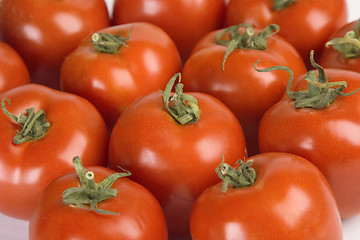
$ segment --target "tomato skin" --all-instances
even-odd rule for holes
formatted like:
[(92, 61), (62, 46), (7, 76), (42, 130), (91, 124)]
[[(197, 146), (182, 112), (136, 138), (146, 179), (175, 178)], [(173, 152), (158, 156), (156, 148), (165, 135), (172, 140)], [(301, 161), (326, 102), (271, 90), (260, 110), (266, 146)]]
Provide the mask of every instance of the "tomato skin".
[(6, 105), (7, 110), (14, 114), (25, 113), (25, 109), (33, 107), (37, 110), (42, 108), (45, 112), (47, 120), (51, 125), (45, 136), (40, 139), (19, 144), (13, 144), (13, 138), (21, 127), (1, 111), (0, 118), (0, 129), (2, 133), (0, 137), (1, 146), (0, 151), (0, 212), (11, 217), (28, 220), (32, 213), (41, 192), (49, 182), (58, 176), (73, 170), (72, 159), (76, 154), (82, 158), (84, 166), (93, 165), (106, 165), (108, 141), (108, 134), (106, 126), (101, 116), (94, 106), (84, 99), (75, 95), (54, 90), (44, 86), (35, 84), (27, 84), (8, 91), (0, 95), (0, 99), (7, 98), (11, 101), (11, 105)]
[(200, 119), (196, 124), (181, 125), (174, 121), (166, 109), (162, 101), (162, 93), (154, 92), (138, 100), (123, 112), (114, 127), (110, 137), (109, 150), (109, 167), (116, 170), (118, 165), (132, 172), (130, 178), (141, 184), (151, 191), (159, 201), (165, 213), (170, 234), (189, 234), (189, 218), (192, 205), (200, 193), (207, 187), (217, 182), (217, 177), (212, 174), (221, 159), (221, 154), (227, 155), (230, 162), (235, 163), (239, 158), (244, 159), (246, 155), (245, 141), (240, 124), (231, 112), (217, 99), (206, 94), (187, 92), (198, 100), (200, 112)]
[[(286, 41), (281, 36), (273, 35), (267, 39), (268, 47), (264, 50), (240, 49), (234, 50), (228, 57), (224, 65), (225, 70), (222, 69), (222, 64), (227, 48), (216, 43), (215, 36), (222, 30), (218, 30), (209, 33), (201, 39), (195, 47), (191, 56), (186, 63), (183, 69), (183, 76), (184, 90), (204, 92), (214, 96), (226, 104), (228, 108), (232, 111), (242, 125), (246, 138), (249, 156), (259, 153), (257, 141), (257, 131), (260, 120), (264, 112), (281, 98), (288, 82), (288, 74), (281, 71), (277, 71), (266, 73), (259, 73), (253, 69), (256, 61), (260, 60), (258, 67), (259, 69), (277, 65), (283, 65), (292, 67), (295, 75), (298, 76), (306, 72), (306, 68), (302, 59), (296, 50)], [(258, 33), (260, 29), (254, 29)]]
[[(72, 207), (63, 203), (62, 192), (71, 187), (80, 187), (80, 183), (76, 173), (70, 173), (57, 178), (46, 187), (37, 206), (30, 220), (29, 227), (29, 240), (55, 239), (64, 240), (76, 239), (80, 240), (105, 239), (109, 240), (114, 239), (130, 239), (128, 240), (152, 239), (167, 240), (167, 231), (165, 218), (161, 208), (155, 197), (146, 189), (142, 186), (126, 178), (120, 178), (115, 181), (111, 188), (118, 190), (116, 198), (110, 198), (98, 204), (98, 208), (115, 212), (120, 213), (119, 215), (113, 215), (99, 214), (94, 211), (83, 209), (79, 207)], [(95, 182), (101, 182), (104, 178), (116, 172), (103, 167), (89, 167), (88, 170), (94, 172), (95, 176)]]
[[(319, 63), (322, 66), (326, 68), (333, 68), (349, 70), (353, 71), (360, 72), (360, 57), (348, 58), (343, 57), (341, 53), (333, 48), (334, 47), (328, 46), (330, 47), (324, 47), (320, 58)], [(347, 32), (355, 30), (354, 29), (355, 25), (357, 21), (353, 21), (351, 22), (346, 24), (331, 35), (327, 40), (331, 40), (335, 38), (342, 38)]]
[[(287, 95), (265, 113), (260, 123), (259, 132), (259, 144), (261, 152), (270, 152), (277, 151), (293, 153), (303, 157), (309, 160), (321, 170), (329, 183), (334, 193), (342, 219), (351, 217), (360, 213), (360, 189), (358, 183), (360, 180), (359, 170), (360, 172), (360, 147), (356, 137), (360, 124), (359, 120), (360, 118), (360, 95), (356, 93), (347, 97), (339, 96), (329, 107), (320, 110), (310, 109), (294, 109), (293, 102)], [(359, 73), (344, 70), (332, 69), (325, 69), (329, 82), (338, 81), (346, 81), (348, 85), (344, 92), (351, 92), (360, 87), (360, 77)], [(302, 76), (295, 80), (293, 84), (294, 90), (301, 90), (306, 89), (306, 83)]]
[(15, 87), (30, 83), (30, 78), (28, 70), (24, 62), (17, 52), (9, 45), (3, 42), (0, 42), (0, 94)]
[(279, 35), (283, 37), (293, 45), (300, 53), (308, 67), (310, 67), (309, 56), (311, 49), (320, 54), (326, 41), (331, 34), (346, 23), (348, 18), (346, 0), (333, 0), (330, 4), (328, 0), (304, 0), (296, 1), (291, 5), (281, 10), (277, 11), (272, 9), (273, 0), (230, 0), (227, 8), (226, 17), (226, 25), (229, 26), (245, 22), (251, 23), (253, 25), (261, 28), (271, 24), (276, 24), (280, 26), (280, 30)]
[(42, 0), (33, 1), (31, 0), (4, 0), (0, 2), (0, 39), (8, 43), (18, 52), (25, 62), (29, 70), (32, 82), (43, 84), (50, 87), (58, 89), (60, 88), (59, 80), (60, 68), (64, 59), (79, 43), (84, 37), (99, 29), (109, 26), (110, 22), (106, 4), (103, 0), (84, 0), (64, 1)]
[(129, 34), (130, 39), (126, 41), (127, 47), (122, 46), (118, 52), (114, 54), (101, 53), (95, 50), (89, 41), (91, 38), (85, 40), (64, 61), (61, 72), (61, 84), (64, 91), (74, 93), (87, 99), (95, 105), (102, 114), (107, 123), (108, 127), (112, 128), (118, 117), (127, 106), (136, 99), (146, 94), (160, 89), (164, 89), (169, 79), (182, 68), (179, 53), (174, 43), (168, 35), (161, 29), (153, 24), (142, 22), (126, 24), (111, 27), (98, 31), (122, 36), (126, 38)]
[(302, 239), (331, 240), (342, 240), (342, 225), (334, 197), (324, 177), (318, 169), (307, 160), (295, 155), (284, 153), (267, 153), (257, 155), (251, 158), (255, 160), (252, 166), (257, 173), (256, 181), (252, 186), (245, 188), (228, 188), (226, 192), (222, 193), (222, 182), (212, 186), (205, 190), (196, 201), (191, 214), (191, 232), (193, 240), (231, 239), (256, 240), (271, 239), (289, 239), (298, 240)]
[(136, 21), (144, 21), (153, 23), (164, 29), (172, 38), (176, 44), (180, 52), (183, 63), (189, 56), (192, 49), (200, 38), (207, 33), (216, 29), (223, 28), (225, 12), (225, 0), (174, 0), (170, 1), (166, 0), (158, 0), (154, 1), (144, 0), (115, 0), (113, 7), (113, 24), (121, 24)]

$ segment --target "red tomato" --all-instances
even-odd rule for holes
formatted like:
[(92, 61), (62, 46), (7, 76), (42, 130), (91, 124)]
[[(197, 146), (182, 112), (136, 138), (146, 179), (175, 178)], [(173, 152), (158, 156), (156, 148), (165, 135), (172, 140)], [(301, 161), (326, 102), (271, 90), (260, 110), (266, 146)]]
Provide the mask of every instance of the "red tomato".
[[(11, 217), (26, 219), (30, 217), (40, 194), (47, 184), (56, 177), (72, 170), (72, 156), (79, 155), (83, 160), (84, 165), (105, 165), (107, 156), (108, 134), (104, 121), (95, 107), (86, 100), (75, 95), (54, 90), (44, 86), (33, 84), (27, 84), (8, 91), (0, 95), (0, 99), (8, 98), (11, 104), (3, 100), (3, 108), (15, 116), (9, 117), (3, 111), (0, 115), (0, 129), (2, 133), (0, 137), (1, 146), (0, 151), (0, 212)], [(19, 123), (15, 122), (15, 119), (20, 120), (24, 126), (23, 130)], [(26, 115), (31, 122), (24, 123)], [(40, 114), (40, 110), (44, 110), (44, 114)], [(31, 107), (34, 111), (32, 114)]]
[(348, 23), (341, 28), (332, 35), (331, 35), (327, 44), (324, 48), (321, 56), (319, 62), (320, 65), (327, 68), (336, 68), (350, 70), (360, 72), (360, 57), (359, 46), (360, 42), (359, 31), (359, 21), (354, 21), (349, 23)]
[(207, 33), (216, 29), (223, 27), (225, 12), (225, 0), (137, 0), (115, 0), (113, 7), (113, 24), (120, 24), (138, 21), (144, 21), (153, 23), (164, 29), (172, 38), (176, 44), (180, 52), (182, 60), (184, 63), (189, 56), (193, 47), (200, 38)]
[[(261, 59), (260, 65), (263, 67), (277, 65), (292, 66), (297, 77), (307, 71), (304, 62), (296, 50), (288, 42), (278, 35), (270, 35), (276, 32), (276, 26), (270, 24), (262, 33), (268, 32), (269, 37), (262, 39), (267, 43), (267, 47), (261, 46), (261, 49), (252, 49), (252, 45), (258, 45), (258, 38), (261, 30), (252, 28), (251, 26), (246, 25), (244, 26), (235, 26), (229, 29), (219, 30), (209, 33), (199, 41), (195, 47), (192, 55), (188, 60), (183, 69), (183, 80), (185, 91), (195, 91), (204, 92), (214, 96), (226, 104), (229, 109), (233, 112), (240, 122), (244, 130), (245, 135), (250, 156), (258, 153), (257, 134), (258, 125), (263, 113), (280, 99), (284, 92), (288, 81), (288, 75), (281, 71), (266, 73), (259, 73), (254, 70), (254, 65), (257, 60)], [(241, 32), (241, 39), (248, 37), (251, 39), (250, 46), (245, 45), (234, 49), (227, 57), (225, 63), (223, 61), (230, 47), (221, 44), (223, 40), (229, 45), (239, 37)], [(246, 36), (245, 32), (250, 31), (252, 35)], [(235, 36), (230, 42), (230, 35)], [(243, 42), (240, 40), (239, 44)]]
[[(240, 188), (234, 188), (230, 185), (224, 193), (222, 189), (224, 184), (219, 183), (206, 189), (196, 201), (191, 214), (191, 232), (193, 239), (202, 240), (235, 239), (269, 240), (278, 239), (302, 240), (306, 239), (327, 240), (342, 240), (342, 228), (341, 221), (334, 198), (326, 180), (319, 170), (307, 160), (295, 155), (284, 153), (267, 153), (252, 157), (253, 162), (252, 166), (256, 173), (256, 180), (251, 186)], [(235, 169), (225, 165), (228, 169), (228, 174)]]
[[(108, 240), (115, 239), (126, 239), (133, 240), (148, 239), (167, 240), (167, 231), (165, 218), (161, 208), (155, 197), (146, 189), (142, 186), (124, 177), (119, 178), (112, 184), (110, 193), (115, 192), (115, 196), (104, 200), (99, 203), (97, 211), (109, 211), (114, 214), (96, 212), (85, 208), (88, 206), (81, 207), (74, 204), (65, 204), (63, 198), (70, 187), (78, 192), (80, 187), (83, 187), (76, 173), (69, 173), (55, 179), (45, 189), (30, 221), (29, 228), (29, 240), (36, 240), (48, 239), (57, 240), (67, 240), (74, 239), (81, 240), (104, 239)], [(93, 179), (97, 184), (106, 179), (111, 179), (116, 172), (103, 167), (95, 167), (89, 167), (85, 174), (92, 173)], [(104, 192), (102, 188), (98, 193)], [(84, 195), (89, 197), (84, 190)]]
[[(222, 154), (228, 156), (230, 162), (235, 163), (238, 158), (244, 159), (246, 155), (245, 142), (241, 126), (230, 110), (217, 99), (207, 94), (194, 92), (183, 94), (179, 91), (176, 96), (171, 98), (170, 105), (174, 103), (184, 106), (193, 108), (197, 100), (200, 111), (200, 116), (198, 120), (191, 123), (182, 125), (174, 119), (164, 105), (163, 98), (170, 99), (159, 92), (154, 92), (143, 97), (128, 107), (119, 118), (112, 131), (109, 146), (109, 167), (117, 171), (119, 165), (132, 173), (131, 178), (144, 186), (152, 192), (161, 204), (166, 216), (170, 234), (189, 234), (189, 221), (190, 213), (193, 203), (203, 190), (217, 181), (213, 173)], [(185, 103), (179, 103), (177, 97), (185, 98)], [(170, 95), (171, 85), (169, 91)]]
[[(61, 83), (63, 90), (77, 94), (87, 99), (95, 105), (102, 114), (110, 129), (124, 109), (133, 101), (139, 97), (151, 92), (165, 88), (167, 82), (175, 73), (181, 71), (181, 63), (178, 51), (174, 43), (168, 35), (161, 29), (153, 24), (138, 22), (137, 23), (125, 24), (103, 29), (100, 34), (112, 34), (117, 36), (119, 43), (127, 44), (115, 49), (111, 54), (95, 50), (96, 43), (92, 44), (89, 39), (85, 39), (64, 61), (61, 72)], [(105, 40), (100, 38), (100, 42)], [(108, 37), (103, 35), (103, 38)]]
[(59, 77), (61, 65), (64, 59), (78, 44), (87, 35), (99, 29), (109, 26), (109, 17), (106, 4), (103, 0), (79, 0), (65, 1), (43, 0), (2, 0), (0, 3), (0, 39), (10, 44), (20, 55), (24, 60), (29, 70), (32, 82), (39, 83), (55, 88), (59, 89)]
[[(320, 92), (319, 96), (306, 95), (304, 99), (295, 100), (289, 97), (299, 94), (290, 92), (290, 96), (287, 95), (265, 113), (261, 121), (259, 129), (259, 144), (261, 152), (271, 152), (276, 151), (293, 153), (306, 158), (319, 168), (327, 179), (333, 191), (338, 204), (341, 217), (346, 218), (360, 214), (360, 143), (357, 137), (360, 127), (360, 92), (346, 97), (337, 95), (345, 88), (344, 93), (351, 93), (360, 87), (360, 74), (352, 71), (332, 69), (325, 69), (327, 80), (321, 67), (317, 66), (321, 81), (317, 82), (328, 86), (320, 90), (310, 83), (308, 89), (303, 76), (296, 79), (291, 88), (295, 91), (310, 89), (312, 90), (301, 93)], [(312, 71), (305, 76), (309, 80), (312, 73), (316, 79), (316, 71)], [(328, 107), (325, 100), (330, 96), (332, 97)], [(319, 108), (321, 103), (326, 103), (324, 108)], [(299, 108), (302, 104), (312, 107)], [(314, 102), (309, 100), (320, 100)]]
[[(280, 30), (279, 34), (291, 43), (299, 52), (305, 61), (306, 65), (310, 67), (309, 56), (310, 51), (313, 50), (320, 54), (323, 47), (328, 38), (335, 30), (344, 25), (347, 21), (347, 7), (346, 0), (333, 0), (330, 2), (327, 0), (274, 0), (230, 0), (227, 8), (226, 17), (226, 24), (229, 26), (245, 22), (249, 23), (257, 27), (262, 28), (270, 24), (276, 24), (280, 26)], [(289, 5), (279, 10), (275, 10), (274, 6), (277, 2), (282, 4)]]
[(25, 64), (22, 59), (16, 51), (10, 46), (4, 42), (0, 42), (0, 93), (2, 93), (13, 88), (29, 83), (30, 83), (30, 78), (28, 70)]

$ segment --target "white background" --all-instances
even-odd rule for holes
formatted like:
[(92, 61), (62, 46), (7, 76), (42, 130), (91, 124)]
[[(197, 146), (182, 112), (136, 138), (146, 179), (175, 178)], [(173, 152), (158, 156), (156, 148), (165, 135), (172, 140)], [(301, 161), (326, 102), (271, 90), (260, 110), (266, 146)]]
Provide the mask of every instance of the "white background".
[[(0, 213), (0, 240), (26, 240), (28, 239), (27, 235), (28, 231), (28, 222), (15, 219), (5, 216)], [(360, 240), (360, 216), (358, 216), (353, 218), (343, 221), (344, 240)], [(357, 20), (360, 16), (360, 0), (347, 0), (348, 4), (349, 14), (349, 21)], [(109, 7), (109, 11), (112, 12), (112, 7), (113, 0), (105, 0)], [(333, 0), (329, 0), (330, 5)]]

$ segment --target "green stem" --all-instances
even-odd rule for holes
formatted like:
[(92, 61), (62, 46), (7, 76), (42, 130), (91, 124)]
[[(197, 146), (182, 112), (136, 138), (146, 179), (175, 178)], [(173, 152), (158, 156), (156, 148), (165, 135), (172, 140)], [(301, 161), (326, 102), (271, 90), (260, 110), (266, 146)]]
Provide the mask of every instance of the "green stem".
[(45, 120), (45, 114), (43, 110), (39, 110), (35, 113), (34, 108), (30, 108), (25, 110), (27, 115), (21, 114), (17, 117), (9, 112), (6, 108), (5, 103), (6, 100), (10, 106), (11, 102), (7, 99), (3, 98), (1, 102), (1, 107), (3, 112), (9, 117), (16, 122), (21, 125), (22, 129), (18, 131), (13, 140), (14, 144), (19, 144), (23, 143), (27, 141), (34, 141), (43, 138), (47, 132), (50, 127), (50, 123)]
[(129, 31), (128, 36), (125, 38), (121, 36), (115, 35), (108, 33), (94, 33), (92, 36), (92, 40), (89, 41), (93, 44), (93, 45), (97, 51), (104, 53), (110, 54), (114, 54), (123, 46), (127, 47), (126, 42), (130, 37), (130, 35), (132, 28)]
[(254, 169), (250, 166), (253, 164), (253, 159), (248, 160), (246, 163), (241, 160), (239, 160), (236, 164), (240, 164), (237, 170), (229, 165), (230, 164), (224, 163), (224, 158), (222, 154), (223, 161), (217, 166), (215, 170), (220, 179), (223, 180), (222, 191), (222, 192), (226, 192), (229, 185), (234, 188), (241, 188), (248, 187), (254, 184), (256, 177), (256, 173)]
[(274, 0), (274, 2), (273, 9), (276, 10), (281, 10), (291, 5), (298, 0)]
[(109, 176), (99, 183), (96, 183), (94, 179), (94, 173), (86, 170), (83, 166), (79, 157), (75, 156), (73, 159), (73, 164), (78, 175), (80, 182), (81, 187), (75, 187), (67, 189), (63, 192), (63, 201), (65, 204), (76, 205), (85, 209), (89, 210), (93, 210), (100, 214), (104, 214), (119, 215), (119, 213), (109, 211), (100, 209), (97, 206), (99, 203), (109, 198), (116, 197), (117, 193), (117, 189), (112, 189), (111, 187), (116, 180), (121, 177), (126, 177), (131, 175), (130, 171), (123, 170), (126, 172), (119, 173), (115, 173)]
[[(255, 31), (252, 25), (247, 23), (244, 23), (239, 25), (229, 27), (220, 32), (216, 36), (216, 40), (217, 44), (227, 47), (227, 50), (224, 56), (222, 64), (222, 69), (225, 70), (225, 64), (226, 60), (231, 53), (236, 49), (242, 49), (265, 50), (267, 47), (267, 39), (271, 36), (279, 32), (279, 26), (275, 24), (268, 25), (265, 29), (258, 34), (255, 34)], [(230, 31), (230, 40), (223, 40), (222, 37)], [(243, 33), (240, 33), (240, 28), (244, 27), (245, 29)]]
[(360, 87), (354, 91), (350, 93), (343, 93), (342, 91), (346, 88), (347, 84), (345, 81), (329, 82), (328, 81), (326, 74), (323, 68), (314, 61), (314, 51), (312, 50), (310, 54), (310, 61), (313, 67), (318, 69), (307, 72), (304, 78), (308, 84), (308, 89), (302, 91), (294, 92), (290, 90), (291, 85), (293, 80), (293, 73), (291, 69), (287, 67), (283, 66), (277, 66), (264, 69), (257, 69), (257, 65), (259, 61), (256, 62), (254, 67), (256, 71), (261, 72), (268, 72), (278, 70), (283, 70), (287, 71), (290, 75), (289, 81), (287, 85), (286, 92), (289, 97), (295, 100), (294, 103), (295, 108), (307, 108), (322, 109), (328, 107), (339, 95), (345, 97), (350, 96), (354, 94), (360, 90)]
[(324, 45), (327, 47), (332, 46), (333, 48), (341, 53), (344, 58), (352, 58), (359, 57), (360, 55), (360, 40), (359, 36), (360, 20), (358, 20), (355, 25), (354, 30), (348, 32), (341, 38), (335, 38), (329, 41)]
[[(200, 111), (198, 107), (198, 103), (196, 98), (190, 95), (183, 93), (183, 85), (181, 82), (181, 73), (177, 73), (171, 78), (163, 92), (163, 100), (166, 108), (175, 120), (182, 125), (195, 123), (199, 120), (200, 116)], [(171, 96), (171, 91), (175, 82), (179, 77), (179, 81), (175, 87), (175, 94)]]

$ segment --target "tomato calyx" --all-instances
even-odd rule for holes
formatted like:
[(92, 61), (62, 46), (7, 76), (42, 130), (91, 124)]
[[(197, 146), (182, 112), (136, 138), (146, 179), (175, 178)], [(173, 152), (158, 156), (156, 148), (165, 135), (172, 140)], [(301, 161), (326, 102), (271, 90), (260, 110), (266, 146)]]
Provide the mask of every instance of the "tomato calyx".
[(287, 71), (290, 75), (289, 81), (287, 85), (286, 92), (289, 97), (295, 100), (294, 105), (295, 108), (307, 108), (322, 109), (328, 107), (339, 95), (345, 97), (350, 96), (354, 94), (360, 90), (359, 88), (352, 92), (348, 93), (341, 92), (346, 88), (347, 84), (345, 81), (329, 82), (328, 81), (326, 74), (323, 68), (315, 62), (313, 58), (314, 54), (313, 49), (310, 53), (310, 61), (313, 67), (318, 70), (311, 70), (307, 72), (304, 78), (308, 83), (308, 87), (306, 90), (295, 92), (289, 90), (293, 80), (293, 73), (291, 69), (287, 67), (283, 66), (278, 66), (272, 67), (265, 69), (257, 69), (256, 67), (259, 61), (256, 62), (254, 67), (256, 71), (261, 72), (268, 72), (276, 70), (283, 70)]
[(276, 10), (281, 10), (291, 5), (298, 0), (274, 0), (273, 9)]
[(354, 30), (347, 32), (344, 37), (340, 38), (335, 38), (327, 42), (325, 45), (327, 47), (331, 46), (336, 50), (341, 53), (344, 58), (355, 58), (360, 56), (360, 39), (359, 32), (360, 24), (360, 20), (358, 20), (355, 25)]
[(16, 122), (21, 125), (22, 129), (14, 136), (13, 141), (15, 144), (19, 144), (23, 143), (27, 141), (34, 141), (43, 138), (47, 132), (50, 127), (50, 123), (46, 121), (45, 116), (45, 112), (40, 109), (35, 113), (34, 108), (30, 108), (25, 110), (27, 115), (20, 113), (18, 117), (12, 114), (7, 110), (5, 104), (6, 100), (10, 106), (11, 104), (10, 99), (3, 98), (1, 101), (1, 106), (2, 110), (5, 114)]
[(130, 40), (130, 35), (132, 28), (129, 31), (128, 35), (126, 38), (121, 36), (108, 33), (95, 33), (92, 35), (92, 39), (90, 41), (93, 45), (96, 50), (103, 53), (111, 54), (115, 54), (122, 46), (127, 47), (126, 41)]
[[(217, 44), (227, 47), (227, 50), (225, 54), (223, 59), (222, 66), (223, 72), (225, 69), (225, 64), (226, 60), (231, 53), (236, 49), (242, 49), (265, 50), (267, 47), (267, 39), (271, 36), (279, 32), (279, 26), (275, 24), (270, 24), (265, 28), (258, 34), (256, 34), (252, 25), (247, 23), (241, 24), (229, 27), (220, 32), (216, 36), (216, 40)], [(230, 31), (230, 39), (223, 40), (222, 37)], [(244, 27), (245, 29), (243, 33), (240, 33), (240, 28)]]
[[(163, 94), (163, 101), (167, 110), (170, 114), (175, 120), (177, 122), (182, 125), (189, 124), (194, 124), (199, 120), (200, 116), (200, 111), (198, 106), (198, 102), (196, 98), (190, 95), (183, 93), (183, 85), (181, 82), (181, 73), (177, 73), (171, 78), (166, 87), (165, 91), (161, 91)], [(175, 87), (175, 94), (171, 96), (171, 91), (177, 79), (179, 80)]]
[[(116, 197), (117, 193), (117, 189), (112, 189), (111, 187), (116, 180), (121, 177), (126, 177), (132, 175), (129, 171), (122, 169), (126, 172), (118, 172), (111, 175), (106, 178), (100, 183), (96, 183), (94, 179), (94, 173), (91, 171), (87, 171), (83, 166), (79, 157), (75, 156), (73, 159), (73, 164), (78, 175), (80, 181), (81, 187), (74, 187), (66, 189), (63, 193), (63, 203), (71, 205), (75, 205), (88, 210), (93, 210), (98, 213), (101, 214), (119, 215), (119, 213), (114, 212), (101, 209), (97, 208), (97, 204), (109, 198)], [(89, 207), (85, 205), (90, 205)]]
[(243, 162), (241, 159), (236, 162), (236, 164), (240, 164), (237, 170), (229, 165), (230, 164), (224, 163), (224, 157), (222, 154), (222, 162), (216, 167), (215, 171), (220, 179), (223, 181), (222, 190), (225, 193), (227, 190), (229, 185), (234, 188), (242, 188), (249, 187), (255, 183), (256, 177), (256, 172), (251, 166), (253, 163), (253, 159), (249, 159), (247, 162)]

